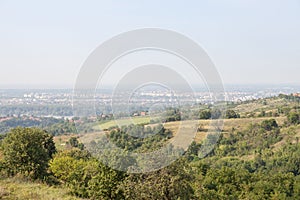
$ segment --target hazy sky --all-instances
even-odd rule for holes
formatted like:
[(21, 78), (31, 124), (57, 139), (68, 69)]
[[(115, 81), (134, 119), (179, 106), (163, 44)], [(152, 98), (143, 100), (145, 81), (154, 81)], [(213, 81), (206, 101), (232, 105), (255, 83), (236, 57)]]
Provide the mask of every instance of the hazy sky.
[(101, 43), (113, 36), (126, 31), (139, 28), (152, 27), (170, 29), (186, 35), (197, 42), (204, 48), (215, 64), (220, 73), (224, 83), (243, 84), (256, 83), (300, 83), (300, 0), (193, 0), (188, 1), (178, 0), (139, 0), (117, 1), (109, 0), (105, 1), (97, 0), (93, 1), (57, 0), (45, 1), (35, 0), (0, 0), (0, 88), (9, 87), (72, 87), (82, 64), (90, 53)]

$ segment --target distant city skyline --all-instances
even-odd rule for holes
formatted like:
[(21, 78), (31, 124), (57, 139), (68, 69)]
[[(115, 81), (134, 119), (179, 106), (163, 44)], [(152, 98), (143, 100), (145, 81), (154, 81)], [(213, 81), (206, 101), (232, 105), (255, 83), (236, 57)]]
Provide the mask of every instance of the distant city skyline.
[(121, 1), (51, 1), (42, 2), (37, 0), (19, 1), (0, 0), (0, 68), (0, 89), (7, 88), (72, 88), (75, 82), (81, 66), (88, 56), (98, 45), (117, 34), (139, 28), (152, 27), (172, 30), (186, 35), (203, 47), (214, 63), (225, 85), (246, 85), (265, 84), (269, 85), (290, 84), (300, 85), (300, 0), (281, 1), (277, 0), (233, 0), (223, 1), (219, 0), (193, 1), (147, 1), (143, 0)]

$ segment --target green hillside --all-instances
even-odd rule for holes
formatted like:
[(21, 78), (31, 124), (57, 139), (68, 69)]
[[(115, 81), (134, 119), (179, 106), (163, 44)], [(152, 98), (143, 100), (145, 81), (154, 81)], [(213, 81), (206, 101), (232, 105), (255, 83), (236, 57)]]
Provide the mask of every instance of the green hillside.
[[(62, 135), (53, 137), (40, 129), (28, 128), (19, 128), (11, 130), (9, 134), (1, 139), (0, 164), (1, 175), (0, 184), (0, 199), (152, 199), (254, 199), (299, 199), (300, 193), (300, 122), (299, 99), (282, 95), (277, 97), (238, 103), (228, 103), (228, 110), (219, 136), (207, 130), (215, 128), (212, 122), (216, 119), (200, 119), (204, 116), (199, 113), (195, 115), (199, 119), (186, 119), (183, 123), (175, 117), (169, 117), (174, 121), (169, 121), (162, 124), (156, 123), (149, 124), (149, 118), (145, 117), (134, 118), (136, 124), (132, 125), (128, 119), (122, 119), (123, 126), (117, 128), (114, 121), (108, 121), (104, 123), (105, 131), (96, 131), (84, 134), (74, 134)], [(180, 127), (184, 134), (192, 134), (194, 141), (181, 157), (173, 163), (157, 171), (139, 174), (132, 174), (122, 171), (118, 171), (106, 166), (97, 159), (99, 155), (106, 156), (117, 166), (121, 163), (126, 165), (124, 169), (139, 165), (147, 168), (158, 164), (157, 160), (140, 163), (132, 157), (126, 157), (128, 152), (143, 153), (157, 150), (173, 141)], [(101, 143), (103, 135), (124, 151), (118, 153), (102, 154), (97, 153), (105, 144)], [(210, 114), (214, 112), (208, 105), (204, 114)], [(120, 162), (126, 158), (126, 162)]]

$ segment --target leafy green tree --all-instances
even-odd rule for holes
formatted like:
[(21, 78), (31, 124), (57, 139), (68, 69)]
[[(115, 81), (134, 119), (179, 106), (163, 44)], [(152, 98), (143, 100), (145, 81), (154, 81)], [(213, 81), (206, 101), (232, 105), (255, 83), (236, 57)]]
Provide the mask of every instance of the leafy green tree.
[(123, 199), (122, 192), (118, 190), (118, 186), (123, 179), (123, 173), (114, 170), (102, 164), (97, 160), (91, 157), (84, 151), (74, 150), (58, 153), (50, 163), (50, 170), (59, 181), (63, 184), (67, 185), (70, 189), (72, 194), (83, 198), (102, 199)]
[(294, 185), (293, 192), (294, 196), (299, 197), (300, 195), (300, 176), (296, 176), (295, 178), (294, 176)]
[(234, 118), (240, 118), (240, 115), (233, 110), (227, 110), (225, 114), (225, 118), (229, 119)]
[(261, 123), (261, 127), (266, 130), (269, 131), (275, 128), (278, 128), (278, 125), (275, 119), (268, 119), (270, 120), (265, 120)]
[(152, 199), (156, 200), (167, 199), (193, 199), (194, 195), (191, 183), (193, 179), (189, 171), (189, 168), (185, 160), (182, 159), (173, 163), (169, 166), (157, 171), (148, 173), (140, 174), (131, 174), (126, 178), (121, 187), (122, 190), (124, 190), (125, 199), (138, 199), (145, 200)]
[(62, 183), (67, 185), (70, 189), (72, 194), (82, 197), (88, 197), (87, 186), (88, 182), (93, 174), (96, 174), (95, 170), (91, 171), (86, 168), (95, 167), (95, 164), (91, 162), (88, 162), (82, 159), (77, 159), (69, 156), (65, 156), (63, 155), (61, 156), (55, 156), (55, 158), (51, 161), (50, 166), (51, 171), (58, 180)]
[(119, 189), (119, 185), (120, 185), (124, 178), (124, 173), (119, 171), (114, 170), (100, 163), (98, 163), (97, 167), (96, 165), (97, 172), (95, 176), (92, 176), (88, 183), (88, 189), (89, 197), (93, 199), (104, 199), (108, 200), (113, 199), (124, 199), (123, 192), (123, 191)]
[(30, 177), (34, 179), (43, 178), (47, 175), (48, 161), (52, 158), (52, 154), (56, 152), (55, 145), (53, 141), (53, 137), (49, 134), (42, 130), (37, 128), (25, 128), (17, 127), (19, 128), (12, 129), (7, 135), (2, 142), (2, 146), (5, 164), (11, 174), (21, 173), (26, 176)]
[(190, 161), (194, 160), (198, 160), (199, 159), (198, 154), (199, 149), (200, 151), (201, 145), (202, 144), (197, 144), (194, 140), (189, 147), (185, 154), (188, 160)]
[(71, 147), (78, 147), (79, 143), (78, 139), (75, 137), (71, 137), (69, 140), (69, 145), (70, 143)]
[(211, 111), (209, 110), (205, 110), (201, 111), (199, 115), (199, 119), (210, 119), (211, 117)]
[(77, 138), (78, 137), (71, 137), (68, 142), (68, 143), (71, 147), (81, 149), (79, 150), (84, 150), (85, 146), (84, 148), (84, 144), (79, 142)]
[(167, 108), (163, 115), (164, 116), (163, 118), (163, 122), (178, 121), (182, 120), (181, 119), (181, 114), (178, 108)]
[(288, 114), (287, 119), (288, 117), (288, 122), (291, 124), (299, 124), (300, 122), (300, 115), (298, 113), (292, 112)]
[(235, 170), (228, 167), (223, 167), (220, 169), (210, 169), (200, 184), (202, 186), (199, 188), (195, 188), (195, 193), (199, 199), (237, 199), (241, 195), (244, 190), (245, 192), (244, 184), (247, 184), (251, 182), (251, 175), (246, 170), (238, 169), (240, 170)]

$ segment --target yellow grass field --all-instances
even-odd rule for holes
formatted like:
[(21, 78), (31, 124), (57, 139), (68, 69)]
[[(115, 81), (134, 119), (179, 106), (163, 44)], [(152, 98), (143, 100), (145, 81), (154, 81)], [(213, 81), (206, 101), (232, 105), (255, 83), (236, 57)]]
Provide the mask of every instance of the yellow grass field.
[[(260, 123), (264, 120), (270, 119), (273, 117), (266, 117), (262, 118), (248, 118), (228, 119), (224, 119), (223, 121), (223, 125), (222, 132), (231, 132), (233, 129), (238, 130), (244, 130), (251, 124)], [(195, 139), (193, 139), (197, 142), (199, 142), (205, 138), (209, 130), (213, 130), (212, 124), (212, 120), (198, 120), (194, 121), (185, 121), (184, 126), (188, 126), (190, 123), (190, 127), (185, 127), (190, 129), (191, 128), (196, 124), (201, 127), (202, 131), (191, 133), (189, 131), (189, 134), (193, 134), (195, 135)], [(171, 130), (175, 135), (178, 131), (178, 128), (183, 124), (179, 121), (175, 121), (177, 122), (169, 122), (164, 124), (164, 128)], [(274, 118), (280, 126), (284, 123), (285, 117), (278, 117)]]
[(16, 178), (8, 178), (6, 179), (0, 179), (0, 199), (7, 200), (41, 200), (39, 199), (48, 200), (79, 200), (81, 199), (71, 195), (70, 196), (68, 189), (62, 186), (56, 187), (47, 186), (46, 184), (39, 183), (35, 183), (27, 181), (20, 180)]

